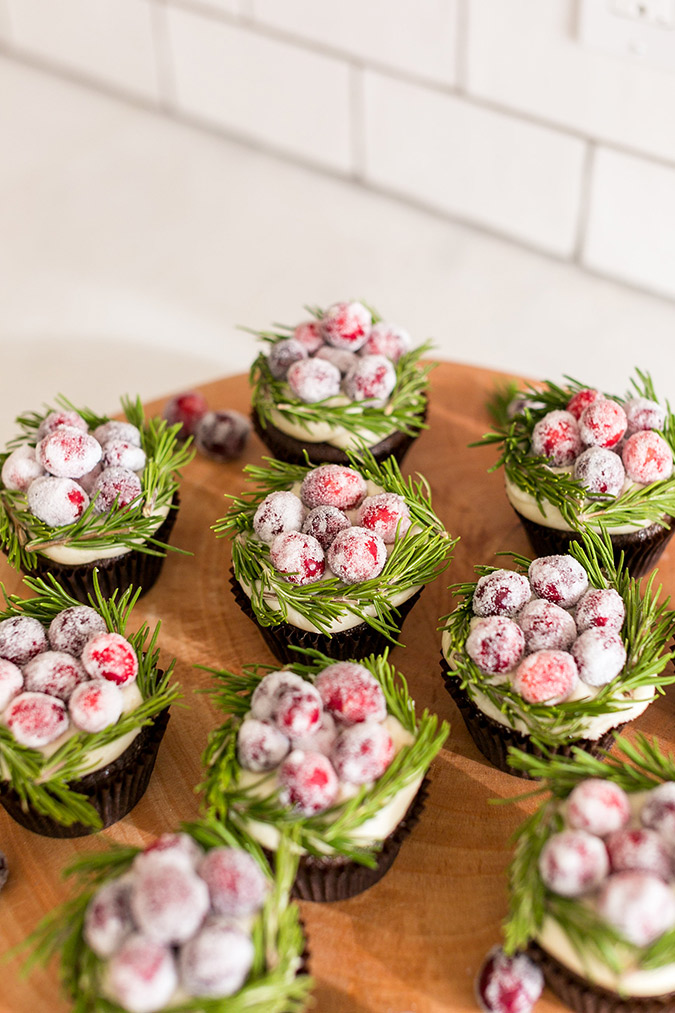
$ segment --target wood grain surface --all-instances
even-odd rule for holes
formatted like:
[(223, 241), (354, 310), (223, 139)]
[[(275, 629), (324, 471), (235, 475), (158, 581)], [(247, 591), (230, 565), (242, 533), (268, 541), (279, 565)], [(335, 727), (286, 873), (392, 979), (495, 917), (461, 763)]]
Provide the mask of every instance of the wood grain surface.
[[(374, 888), (348, 901), (325, 905), (302, 904), (315, 987), (315, 1009), (323, 1013), (476, 1013), (472, 981), (485, 953), (498, 940), (507, 902), (505, 871), (510, 855), (509, 837), (532, 804), (490, 805), (491, 800), (521, 794), (524, 782), (490, 767), (474, 746), (440, 678), (438, 619), (452, 607), (447, 584), (472, 578), (474, 563), (490, 563), (498, 550), (530, 551), (526, 539), (506, 500), (500, 473), (488, 475), (495, 451), (466, 447), (490, 427), (484, 404), (498, 374), (443, 362), (432, 374), (430, 429), (416, 442), (404, 463), (403, 472), (422, 472), (431, 484), (435, 508), (451, 533), (462, 536), (449, 571), (427, 588), (403, 627), (402, 645), (393, 650), (393, 660), (406, 677), (419, 707), (429, 707), (452, 723), (448, 746), (434, 764), (426, 811), (388, 874)], [(239, 670), (244, 663), (273, 661), (255, 627), (237, 610), (228, 586), (229, 553), (226, 541), (217, 541), (209, 527), (226, 511), (225, 493), (239, 493), (244, 487), (241, 467), (259, 460), (265, 449), (253, 435), (243, 458), (226, 465), (198, 458), (185, 469), (181, 507), (172, 542), (194, 553), (190, 556), (169, 555), (158, 584), (139, 602), (131, 625), (162, 620), (160, 643), (164, 658), (177, 657), (176, 675), (184, 690), (184, 707), (175, 706), (145, 798), (124, 820), (98, 835), (71, 840), (42, 839), (17, 825), (0, 808), (0, 848), (6, 853), (12, 873), (0, 897), (0, 936), (2, 952), (24, 939), (41, 917), (69, 893), (59, 873), (75, 857), (101, 849), (105, 840), (141, 845), (199, 813), (200, 756), (210, 729), (220, 722), (207, 697), (193, 693), (208, 684), (208, 676), (196, 664)], [(12, 959), (1, 968), (0, 1009), (5, 1013), (65, 1013), (71, 1006), (59, 996), (55, 967), (23, 977), (19, 959)], [(202, 387), (211, 407), (249, 411), (247, 379), (238, 375)], [(638, 722), (640, 729), (674, 745), (674, 693), (671, 688)], [(660, 578), (669, 592), (675, 589), (672, 542), (661, 562)], [(0, 577), (10, 592), (21, 592), (21, 581), (2, 559)], [(563, 1009), (547, 992), (536, 1008), (541, 1013)], [(161, 401), (148, 406), (161, 411)]]

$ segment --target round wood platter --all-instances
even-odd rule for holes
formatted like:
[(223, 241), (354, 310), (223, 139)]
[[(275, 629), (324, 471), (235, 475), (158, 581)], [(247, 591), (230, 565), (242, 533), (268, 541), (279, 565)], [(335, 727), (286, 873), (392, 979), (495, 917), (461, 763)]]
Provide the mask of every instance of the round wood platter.
[[(473, 578), (473, 564), (492, 562), (496, 551), (510, 550), (531, 554), (526, 538), (505, 498), (501, 474), (487, 474), (495, 456), (492, 449), (467, 447), (491, 427), (484, 402), (503, 375), (443, 362), (432, 373), (429, 428), (413, 446), (404, 463), (404, 474), (420, 472), (429, 480), (437, 512), (453, 536), (461, 536), (450, 569), (425, 591), (403, 627), (402, 644), (393, 651), (393, 661), (405, 675), (419, 708), (428, 707), (452, 724), (449, 741), (432, 768), (429, 798), (420, 823), (405, 842), (392, 869), (375, 887), (348, 901), (331, 904), (301, 904), (315, 985), (315, 1008), (322, 1013), (476, 1013), (472, 982), (486, 951), (500, 939), (500, 925), (507, 908), (506, 869), (510, 856), (509, 837), (533, 804), (529, 801), (496, 807), (490, 801), (522, 794), (526, 782), (491, 768), (474, 747), (441, 678), (439, 618), (451, 611), (449, 584)], [(165, 661), (176, 656), (176, 677), (183, 689), (185, 706), (175, 706), (146, 796), (126, 818), (96, 836), (62, 840), (45, 839), (21, 828), (0, 808), (0, 847), (7, 855), (11, 876), (0, 897), (2, 953), (24, 940), (42, 917), (69, 894), (60, 872), (75, 858), (101, 849), (108, 840), (141, 846), (199, 813), (200, 757), (210, 730), (221, 722), (207, 696), (194, 693), (209, 684), (209, 675), (196, 665), (239, 670), (244, 663), (274, 662), (254, 625), (240, 613), (229, 592), (229, 546), (209, 529), (226, 511), (225, 494), (244, 490), (243, 465), (259, 461), (265, 447), (252, 435), (243, 458), (225, 465), (198, 457), (185, 469), (181, 491), (182, 505), (171, 541), (193, 555), (170, 554), (157, 585), (137, 604), (132, 624), (163, 622), (159, 640)], [(59, 993), (55, 967), (22, 976), (20, 959), (13, 957), (3, 966), (0, 1011), (64, 1013), (72, 1007)], [(233, 408), (247, 414), (250, 404), (247, 378), (235, 375), (201, 387), (212, 408)], [(671, 688), (640, 718), (639, 729), (675, 746), (675, 693)], [(659, 577), (668, 593), (675, 587), (675, 563), (672, 545), (663, 558)], [(2, 558), (0, 577), (8, 592), (21, 593), (21, 580)], [(538, 1013), (552, 1013), (564, 1007), (546, 992), (537, 1006)], [(164, 402), (154, 402), (148, 410), (160, 412)]]

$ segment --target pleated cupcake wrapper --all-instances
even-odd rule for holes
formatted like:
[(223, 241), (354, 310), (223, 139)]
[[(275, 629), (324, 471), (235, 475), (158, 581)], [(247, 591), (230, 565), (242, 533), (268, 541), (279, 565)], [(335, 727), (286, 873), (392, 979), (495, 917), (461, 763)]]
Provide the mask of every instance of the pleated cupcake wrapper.
[[(90, 773), (69, 783), (70, 789), (85, 795), (101, 818), (104, 827), (108, 827), (122, 818), (139, 802), (146, 790), (154, 767), (158, 750), (169, 720), (169, 709), (167, 708), (157, 715), (151, 725), (144, 726), (134, 740), (120, 756), (105, 768)], [(46, 837), (70, 838), (89, 835), (96, 832), (95, 828), (79, 823), (66, 826), (29, 808), (25, 811), (19, 796), (7, 781), (0, 781), (0, 803), (14, 820), (29, 830)]]
[(675, 1008), (675, 994), (650, 997), (622, 997), (616, 993), (598, 986), (574, 973), (555, 959), (536, 943), (530, 943), (527, 953), (541, 968), (547, 985), (558, 998), (577, 1013), (671, 1013)]
[[(297, 647), (318, 650), (337, 661), (362, 658), (374, 653), (379, 653), (392, 644), (384, 635), (363, 621), (353, 627), (329, 635), (301, 629), (283, 620), (273, 626), (261, 626), (247, 596), (231, 569), (230, 582), (235, 600), (243, 612), (258, 628), (270, 651), (283, 663), (295, 663), (302, 657), (292, 648)], [(421, 593), (421, 589), (397, 607), (399, 632), (406, 617), (417, 601)]]
[[(453, 699), (476, 746), (487, 760), (498, 769), (514, 776), (530, 779), (530, 775), (509, 765), (507, 761), (509, 748), (514, 747), (534, 757), (543, 758), (541, 750), (535, 746), (529, 737), (487, 716), (470, 698), (466, 691), (461, 688), (459, 678), (449, 667), (443, 654), (441, 654), (441, 669), (447, 691)], [(552, 750), (555, 755), (561, 757), (571, 757), (573, 747), (581, 748), (592, 756), (599, 756), (602, 749), (610, 750), (614, 741), (614, 733), (621, 730), (628, 722), (623, 722), (615, 726), (597, 740), (579, 738), (560, 745)]]
[[(652, 570), (662, 555), (673, 532), (673, 528), (667, 529), (656, 523), (635, 532), (620, 534), (611, 534), (611, 540), (615, 562), (617, 563), (623, 550), (625, 564), (631, 576), (637, 578), (643, 576)], [(525, 530), (536, 556), (568, 553), (571, 542), (582, 540), (579, 533), (562, 531), (542, 525), (524, 516), (518, 511), (514, 510)], [(668, 518), (669, 523), (675, 523), (672, 518)]]

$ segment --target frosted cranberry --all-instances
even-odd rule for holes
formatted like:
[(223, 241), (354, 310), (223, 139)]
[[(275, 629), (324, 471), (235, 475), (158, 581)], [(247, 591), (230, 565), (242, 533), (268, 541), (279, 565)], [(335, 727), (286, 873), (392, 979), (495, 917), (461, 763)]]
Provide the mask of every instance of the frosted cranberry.
[(669, 445), (658, 433), (651, 431), (640, 431), (629, 437), (623, 446), (622, 457), (628, 479), (637, 483), (646, 484), (667, 479), (673, 474), (673, 456)]
[(641, 821), (644, 826), (654, 829), (661, 833), (671, 844), (675, 844), (675, 782), (668, 781), (654, 788), (646, 794), (640, 816)]
[(37, 433), (38, 440), (40, 440), (58, 428), (63, 427), (69, 427), (78, 429), (83, 432), (87, 432), (88, 426), (85, 420), (75, 410), (58, 410), (49, 413), (42, 421), (39, 426)]
[(333, 363), (315, 357), (309, 359), (305, 359), (292, 364), (288, 371), (286, 380), (292, 392), (301, 400), (306, 403), (318, 403), (339, 394), (341, 377), (340, 371)]
[(228, 461), (239, 457), (244, 451), (251, 427), (247, 418), (237, 411), (229, 410), (221, 410), (206, 412), (197, 424), (194, 436), (195, 444), (198, 451), (208, 458), (219, 461)]
[(107, 631), (106, 623), (102, 616), (92, 608), (88, 606), (80, 605), (66, 609), (56, 615), (49, 626), (49, 643), (53, 651), (65, 652), (79, 658), (87, 641), (96, 634)]
[(103, 469), (99, 463), (90, 471), (77, 480), (79, 484), (91, 499), (96, 481), (102, 473)]
[(602, 686), (612, 681), (622, 670), (626, 661), (626, 650), (620, 637), (616, 632), (600, 627), (594, 627), (582, 632), (572, 647), (572, 653), (577, 665), (580, 679), (586, 684), (592, 686)]
[(89, 497), (79, 484), (72, 479), (44, 476), (33, 481), (27, 492), (27, 503), (30, 510), (39, 520), (52, 527), (59, 527), (71, 524), (80, 518), (89, 505)]
[(578, 420), (585, 409), (599, 398), (602, 398), (602, 394), (596, 389), (585, 388), (580, 390), (571, 398), (565, 409), (574, 416)]
[(327, 560), (332, 571), (343, 583), (352, 584), (373, 579), (381, 573), (387, 560), (386, 545), (378, 534), (365, 528), (355, 526), (340, 532), (327, 550)]
[(319, 543), (325, 551), (339, 532), (351, 526), (349, 518), (336, 507), (323, 505), (314, 508), (307, 515), (302, 524), (302, 531), (316, 538)]
[(267, 721), (261, 721), (255, 718), (247, 718), (240, 726), (237, 738), (237, 754), (240, 765), (245, 769), (256, 772), (268, 770), (275, 768), (287, 754), (290, 749), (290, 741), (279, 729)]
[(121, 691), (115, 684), (101, 680), (92, 680), (77, 686), (70, 697), (68, 703), (70, 717), (74, 725), (79, 729), (87, 733), (96, 733), (116, 723), (121, 715), (123, 706), (123, 697)]
[(274, 716), (275, 724), (280, 731), (291, 739), (309, 734), (319, 728), (321, 722), (322, 710), (321, 698), (318, 692), (310, 683), (306, 682), (302, 688), (288, 688), (282, 692), (278, 698)]
[(528, 702), (533, 704), (544, 703), (552, 705), (567, 699), (572, 694), (578, 683), (578, 672), (573, 658), (568, 652), (557, 650), (540, 650), (529, 655), (521, 662), (512, 679), (513, 688)]
[(372, 316), (369, 310), (359, 302), (342, 302), (331, 305), (325, 312), (321, 321), (322, 331), (325, 341), (332, 346), (357, 351), (365, 342), (369, 335), (372, 324)]
[(530, 564), (528, 575), (532, 588), (538, 596), (559, 605), (564, 608), (569, 608), (576, 604), (580, 597), (588, 589), (588, 578), (585, 570), (577, 560), (568, 555), (552, 555), (537, 558)]
[(144, 935), (156, 942), (167, 945), (179, 945), (194, 935), (209, 910), (209, 892), (206, 883), (192, 870), (179, 863), (163, 864), (146, 863), (138, 870), (130, 902), (131, 910), (137, 925)]
[(6, 489), (13, 491), (26, 491), (33, 480), (45, 474), (45, 470), (35, 457), (35, 447), (24, 445), (10, 453), (3, 464), (1, 474), (2, 482)]
[(609, 588), (598, 589), (593, 587), (583, 595), (576, 608), (576, 620), (577, 628), (580, 632), (593, 627), (601, 627), (617, 631), (621, 629), (625, 616), (625, 607), (622, 597), (616, 590)]
[(649, 873), (628, 870), (611, 876), (604, 885), (597, 899), (597, 911), (608, 923), (630, 942), (638, 946), (647, 946), (675, 925), (675, 897), (669, 887), (659, 878)]
[(157, 838), (142, 852), (137, 855), (133, 863), (133, 868), (136, 873), (149, 865), (160, 866), (179, 864), (189, 870), (195, 871), (204, 856), (204, 850), (188, 833), (164, 833)]
[(317, 352), (315, 358), (327, 361), (333, 364), (340, 372), (343, 377), (354, 367), (358, 360), (354, 352), (343, 349), (335, 348), (329, 345), (323, 345)]
[(579, 430), (583, 443), (587, 446), (597, 446), (609, 449), (617, 445), (625, 433), (627, 426), (626, 414), (620, 404), (610, 399), (604, 398), (598, 398), (583, 410), (579, 420)]
[(325, 711), (322, 713), (320, 726), (309, 734), (296, 737), (293, 742), (293, 748), (298, 750), (316, 752), (329, 757), (334, 747), (338, 732), (335, 721), (330, 714)]
[(567, 651), (577, 637), (577, 627), (571, 615), (559, 606), (543, 599), (535, 599), (524, 606), (517, 618), (519, 624), (524, 633), (526, 649), (529, 653), (545, 650)]
[(201, 393), (194, 391), (188, 391), (176, 395), (168, 400), (164, 408), (163, 417), (172, 426), (180, 423), (181, 427), (177, 434), (179, 439), (184, 440), (194, 435), (198, 422), (208, 410), (208, 404), (206, 399)]
[(109, 441), (104, 447), (101, 463), (104, 469), (110, 467), (123, 467), (136, 472), (142, 471), (146, 463), (146, 454), (142, 448), (121, 440)]
[(129, 1013), (156, 1013), (164, 1007), (173, 994), (178, 982), (178, 978), (174, 958), (170, 949), (138, 933), (134, 933), (128, 937), (108, 964), (106, 976), (108, 987), (113, 998)]
[(626, 792), (613, 782), (600, 778), (590, 778), (578, 783), (567, 798), (566, 813), (567, 824), (572, 828), (584, 830), (591, 834), (601, 837), (623, 828), (629, 821), (631, 813), (629, 800)]
[(605, 841), (609, 856), (612, 872), (637, 871), (650, 873), (667, 882), (672, 878), (672, 860), (665, 841), (656, 831), (646, 828), (638, 828), (634, 829), (624, 828), (610, 834)]
[(138, 660), (135, 650), (129, 642), (119, 634), (112, 632), (107, 632), (96, 635), (87, 642), (82, 652), (81, 659), (84, 668), (91, 677), (97, 679), (104, 679), (120, 686), (130, 685), (135, 681), (138, 674)]
[(302, 688), (306, 682), (300, 676), (290, 671), (280, 670), (269, 673), (264, 677), (256, 687), (251, 698), (250, 712), (252, 716), (262, 721), (270, 719), (274, 713), (280, 695), (288, 688)]
[(525, 410), (531, 410), (541, 407), (541, 403), (523, 394), (519, 394), (511, 399), (507, 406), (507, 418), (512, 419), (519, 415), (524, 414)]
[(479, 616), (504, 615), (510, 617), (514, 615), (530, 600), (531, 594), (529, 582), (526, 576), (511, 570), (499, 569), (480, 577), (476, 585), (472, 601), (473, 612)]
[(117, 951), (127, 936), (133, 931), (134, 925), (129, 906), (131, 887), (131, 878), (125, 877), (107, 883), (99, 889), (89, 902), (86, 910), (83, 929), (84, 938), (87, 944), (99, 957), (108, 958)]
[(280, 786), (280, 801), (305, 815), (311, 815), (328, 809), (336, 800), (339, 786), (337, 775), (329, 759), (324, 755), (318, 752), (295, 749), (286, 758), (279, 769), (278, 775)]
[(600, 447), (590, 447), (579, 455), (575, 462), (574, 469), (574, 477), (585, 489), (589, 497), (600, 495), (618, 496), (622, 491), (625, 481), (625, 470), (621, 459), (617, 453)]
[(357, 516), (357, 525), (376, 532), (386, 544), (393, 544), (398, 536), (403, 536), (410, 527), (411, 521), (409, 509), (404, 498), (397, 494), (385, 492), (366, 498), (359, 509)]
[(317, 677), (315, 684), (323, 702), (323, 706), (342, 724), (353, 724), (368, 720), (383, 721), (387, 715), (387, 706), (383, 691), (379, 683), (365, 667), (356, 662), (336, 662), (322, 670)]
[(254, 960), (255, 950), (251, 938), (240, 929), (225, 922), (214, 922), (202, 928), (198, 934), (181, 948), (179, 959), (180, 982), (187, 994), (194, 996), (217, 998), (229, 996), (240, 990), (248, 976)]
[(270, 544), (278, 534), (287, 531), (300, 531), (305, 513), (301, 499), (290, 491), (276, 491), (268, 495), (259, 505), (253, 517), (253, 530), (259, 538)]
[(490, 674), (510, 671), (517, 665), (523, 655), (525, 644), (523, 632), (513, 620), (504, 616), (488, 616), (474, 621), (466, 641), (466, 651), (470, 658), (482, 671)]
[(293, 332), (294, 339), (302, 344), (306, 349), (308, 354), (312, 355), (320, 349), (323, 343), (323, 338), (320, 321), (316, 320), (302, 322), (297, 325)]
[(578, 897), (593, 890), (600, 885), (609, 873), (609, 861), (605, 845), (601, 839), (582, 830), (565, 830), (551, 836), (546, 842), (540, 854), (538, 866), (541, 878), (545, 885), (555, 893), (565, 897)]
[(521, 952), (508, 957), (501, 947), (494, 947), (490, 952), (480, 970), (476, 982), (476, 998), (483, 1013), (529, 1013), (543, 991), (544, 981), (541, 969), (528, 957)]
[(25, 689), (31, 692), (44, 693), (67, 701), (77, 686), (88, 679), (87, 675), (79, 661), (68, 653), (55, 651), (45, 651), (27, 662), (23, 669)]
[(408, 332), (401, 328), (389, 323), (379, 322), (372, 327), (368, 338), (360, 351), (360, 355), (380, 355), (384, 356), (394, 363), (397, 363), (401, 356), (411, 348), (411, 340)]
[(642, 397), (638, 397), (628, 400), (624, 405), (627, 420), (629, 433), (645, 430), (662, 430), (665, 424), (666, 412), (656, 401)]
[(344, 393), (354, 401), (374, 401), (380, 404), (384, 403), (393, 390), (396, 384), (396, 372), (390, 360), (381, 355), (369, 355), (359, 359), (346, 376), (344, 382)]
[(0, 658), (0, 713), (6, 708), (9, 703), (23, 688), (23, 678), (21, 670), (13, 663), (3, 658)]
[(305, 346), (294, 338), (280, 340), (271, 346), (267, 359), (268, 366), (274, 378), (281, 379), (285, 377), (288, 370), (292, 364), (308, 357), (308, 352)]
[(382, 776), (393, 760), (395, 752), (393, 741), (390, 734), (383, 724), (370, 720), (345, 727), (338, 736), (331, 757), (335, 769), (340, 779), (352, 784), (363, 784), (374, 781)]
[(532, 450), (535, 455), (547, 458), (550, 464), (555, 467), (563, 467), (571, 464), (582, 449), (581, 439), (577, 421), (571, 413), (559, 409), (548, 413), (536, 423), (533, 429), (531, 442)]
[(111, 420), (102, 424), (95, 429), (93, 433), (94, 438), (103, 446), (112, 441), (122, 441), (137, 447), (141, 446), (142, 439), (140, 430), (134, 425), (130, 423), (116, 420)]
[(334, 506), (341, 510), (348, 510), (359, 506), (365, 497), (367, 490), (366, 482), (359, 473), (345, 466), (335, 464), (322, 466), (307, 473), (302, 483), (300, 494), (303, 503), (310, 508), (322, 505)]
[(10, 618), (0, 621), (0, 657), (8, 660), (21, 667), (32, 658), (41, 652), (46, 650), (48, 646), (46, 633), (42, 625), (37, 619), (27, 616), (15, 616)]
[(277, 571), (292, 584), (305, 585), (321, 579), (325, 571), (325, 554), (318, 541), (311, 536), (295, 531), (291, 531), (276, 535), (270, 547), (270, 561)]
[(65, 704), (56, 697), (41, 693), (23, 692), (14, 697), (5, 711), (4, 720), (19, 744), (34, 748), (38, 748), (52, 742), (67, 730), (69, 722)]
[(91, 497), (94, 502), (94, 512), (98, 514), (106, 513), (116, 505), (119, 509), (123, 509), (139, 497), (142, 492), (142, 485), (139, 477), (131, 470), (120, 467), (111, 467), (103, 470), (94, 483)]
[(74, 427), (60, 427), (43, 438), (35, 447), (36, 461), (53, 476), (63, 478), (78, 478), (90, 471), (100, 460), (102, 451), (99, 443), (94, 437)]
[(260, 867), (251, 855), (239, 848), (219, 847), (211, 850), (206, 854), (199, 867), (199, 874), (207, 885), (212, 909), (216, 914), (235, 917), (255, 913), (263, 906), (268, 890), (268, 882)]

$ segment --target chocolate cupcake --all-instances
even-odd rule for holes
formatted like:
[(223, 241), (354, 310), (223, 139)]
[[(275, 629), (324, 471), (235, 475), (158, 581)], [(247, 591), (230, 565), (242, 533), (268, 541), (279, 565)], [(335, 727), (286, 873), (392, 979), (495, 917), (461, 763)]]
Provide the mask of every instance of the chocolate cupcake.
[(658, 402), (650, 376), (638, 371), (631, 390), (624, 398), (606, 395), (570, 380), (562, 387), (549, 382), (518, 391), (514, 387), (494, 398), (490, 409), (497, 425), (495, 431), (487, 434), (481, 442), (498, 445), (501, 453), (496, 467), (504, 467), (507, 496), (537, 555), (566, 553), (585, 527), (608, 529), (617, 563), (622, 553), (632, 576), (642, 576), (654, 567), (672, 534), (672, 524), (675, 513), (675, 477), (672, 472), (675, 449), (675, 415)]
[(623, 565), (615, 566), (608, 535), (604, 541), (589, 530), (570, 546), (570, 554), (541, 557), (532, 561), (516, 555), (517, 570), (477, 567), (479, 579), (455, 588), (463, 600), (456, 610), (444, 619), (441, 668), (446, 687), (453, 698), (477, 747), (492, 764), (505, 772), (525, 774), (511, 769), (507, 759), (511, 746), (535, 756), (551, 753), (569, 757), (576, 746), (594, 754), (611, 744), (614, 731), (640, 716), (661, 689), (675, 681), (674, 674), (662, 674), (669, 659), (668, 645), (675, 632), (675, 614), (659, 601), (660, 588), (654, 593), (651, 579), (644, 590)]
[(305, 900), (328, 901), (351, 898), (376, 883), (391, 866), (403, 842), (423, 810), (427, 770), (448, 736), (449, 727), (425, 711), (418, 720), (404, 678), (396, 672), (385, 654), (356, 661), (336, 661), (317, 652), (306, 652), (306, 657), (278, 672), (265, 665), (246, 668), (242, 677), (226, 671), (212, 670), (218, 685), (210, 691), (219, 708), (229, 717), (225, 724), (211, 734), (204, 758), (207, 773), (204, 787), (206, 808), (218, 819), (228, 819), (254, 837), (271, 854), (275, 852), (283, 829), (293, 835), (301, 854), (293, 895)]
[(425, 479), (404, 481), (394, 459), (378, 464), (366, 451), (362, 456), (350, 455), (351, 466), (329, 465), (314, 468), (270, 460), (265, 466), (245, 468), (258, 489), (234, 500), (226, 516), (213, 526), (219, 537), (232, 538), (232, 588), (239, 606), (257, 625), (273, 653), (282, 661), (294, 660), (293, 647), (315, 648), (337, 658), (359, 657), (382, 649), (388, 641), (395, 642), (404, 619), (422, 589), (448, 565), (454, 543), (434, 513)]
[(253, 404), (252, 419), (257, 433), (275, 458), (295, 464), (306, 462), (348, 464), (348, 452), (366, 446), (377, 461), (393, 455), (400, 464), (407, 450), (425, 427), (427, 408), (427, 380), (431, 365), (422, 365), (419, 359), (431, 349), (428, 343), (413, 349), (408, 332), (381, 319), (373, 310), (358, 302), (334, 304), (326, 309), (312, 308), (312, 318), (293, 327), (278, 327), (272, 331), (253, 332), (268, 344), (267, 352), (259, 354), (252, 367)]
[(130, 589), (108, 601), (101, 595), (94, 570), (95, 593), (86, 607), (67, 594), (55, 581), (25, 578), (34, 598), (9, 597), (7, 609), (0, 614), (0, 750), (3, 762), (0, 783), (0, 803), (14, 820), (34, 832), (49, 837), (72, 837), (88, 834), (118, 821), (135, 806), (146, 790), (169, 718), (169, 707), (178, 695), (178, 687), (170, 683), (173, 661), (165, 672), (158, 668), (157, 629), (152, 634), (146, 624), (136, 634), (126, 634), (127, 621), (136, 598)]
[(178, 508), (179, 469), (191, 459), (192, 451), (176, 439), (178, 428), (158, 419), (146, 419), (139, 401), (122, 400), (126, 422), (114, 421), (85, 409), (76, 410), (64, 400), (58, 409), (24, 415), (16, 420), (22, 432), (0, 457), (0, 542), (13, 568), (37, 577), (53, 576), (72, 595), (85, 604), (94, 591), (92, 573), (97, 568), (99, 587), (106, 597), (132, 586), (146, 593), (159, 577)]

